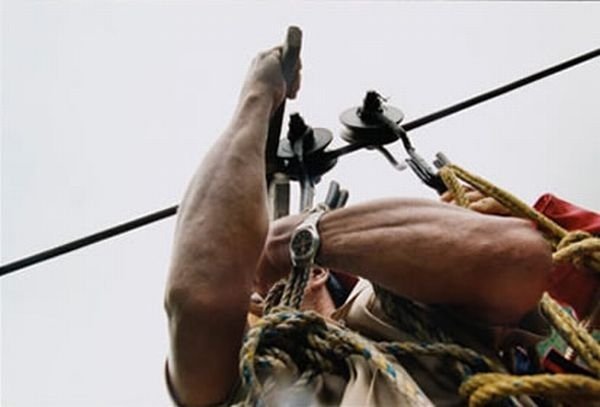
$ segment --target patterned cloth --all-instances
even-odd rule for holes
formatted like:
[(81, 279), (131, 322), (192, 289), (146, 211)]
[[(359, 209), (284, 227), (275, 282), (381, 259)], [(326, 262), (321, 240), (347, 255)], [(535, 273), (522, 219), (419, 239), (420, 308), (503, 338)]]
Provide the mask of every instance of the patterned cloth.
[[(588, 269), (580, 269), (569, 263), (555, 265), (550, 276), (550, 283), (549, 292), (576, 320), (588, 319), (588, 329), (596, 339), (600, 341), (600, 311), (598, 302), (600, 298), (600, 274)], [(535, 203), (534, 208), (548, 217), (562, 227), (569, 231), (580, 230), (596, 235), (600, 235), (600, 214), (579, 207), (550, 194), (545, 194)], [(538, 354), (542, 357), (545, 370), (555, 373), (585, 373), (584, 364), (580, 363), (569, 349), (566, 342), (554, 329), (552, 335), (546, 340), (540, 343), (537, 348)]]

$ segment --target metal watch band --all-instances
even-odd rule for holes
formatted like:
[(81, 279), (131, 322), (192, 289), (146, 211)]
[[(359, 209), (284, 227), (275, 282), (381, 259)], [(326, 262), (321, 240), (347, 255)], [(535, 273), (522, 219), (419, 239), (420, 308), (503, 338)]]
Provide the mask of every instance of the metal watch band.
[(320, 245), (320, 238), (318, 228), (318, 223), (323, 214), (329, 209), (325, 204), (320, 204), (315, 207), (298, 227), (294, 231), (290, 243), (290, 254), (293, 266), (298, 267), (309, 267), (313, 264)]

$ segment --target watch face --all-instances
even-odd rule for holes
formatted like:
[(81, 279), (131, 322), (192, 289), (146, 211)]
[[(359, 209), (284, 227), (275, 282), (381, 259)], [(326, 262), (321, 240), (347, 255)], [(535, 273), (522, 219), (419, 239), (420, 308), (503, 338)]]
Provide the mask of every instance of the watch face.
[(298, 256), (305, 256), (309, 254), (313, 246), (313, 242), (314, 238), (311, 232), (307, 230), (301, 230), (297, 233), (296, 233), (291, 244), (294, 254)]

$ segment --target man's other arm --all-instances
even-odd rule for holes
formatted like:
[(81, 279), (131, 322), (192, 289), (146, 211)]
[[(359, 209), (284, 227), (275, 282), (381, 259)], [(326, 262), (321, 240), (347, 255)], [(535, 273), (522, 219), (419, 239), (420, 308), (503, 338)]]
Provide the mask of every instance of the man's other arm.
[(280, 48), (259, 55), (254, 61), (241, 94), (237, 109), (229, 126), (209, 152), (191, 181), (180, 207), (175, 236), (172, 260), (166, 291), (165, 305), (169, 320), (171, 350), (168, 362), (169, 379), (177, 400), (187, 406), (207, 405), (225, 400), (237, 380), (238, 355), (243, 334), (256, 265), (263, 247), (268, 228), (265, 180), (265, 147), (269, 120), (272, 112), (284, 99), (285, 87), (280, 66)]
[[(317, 261), (322, 266), (353, 273), (383, 286), (399, 295), (426, 303), (450, 305), (468, 313), (474, 317), (491, 323), (508, 324), (516, 322), (537, 303), (546, 287), (551, 265), (551, 248), (528, 221), (507, 217), (485, 215), (444, 203), (421, 199), (398, 199), (373, 201), (333, 211), (322, 216), (319, 226), (322, 241)], [(282, 271), (289, 260), (287, 245), (295, 221), (282, 220), (272, 228), (267, 246), (268, 268)]]

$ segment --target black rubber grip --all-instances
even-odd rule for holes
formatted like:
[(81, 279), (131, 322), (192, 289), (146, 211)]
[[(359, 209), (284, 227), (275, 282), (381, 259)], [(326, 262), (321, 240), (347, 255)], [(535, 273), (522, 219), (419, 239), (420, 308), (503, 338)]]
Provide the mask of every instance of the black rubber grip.
[[(302, 32), (298, 27), (292, 26), (288, 28), (285, 41), (283, 45), (281, 65), (282, 65), (282, 72), (288, 88), (293, 84), (297, 63), (298, 65), (302, 41)], [(270, 120), (266, 148), (266, 163), (267, 181), (271, 182), (270, 175), (279, 170), (280, 164), (277, 155), (281, 130), (285, 108), (285, 100), (277, 109)]]
[(341, 208), (345, 206), (347, 202), (349, 197), (349, 193), (348, 190), (342, 189), (340, 192), (340, 193), (336, 207), (337, 208)]
[(328, 207), (332, 208), (336, 207), (339, 199), (340, 189), (340, 184), (335, 181), (331, 181), (329, 185), (328, 191), (325, 199), (325, 203)]
[(283, 46), (282, 57), (282, 70), (284, 78), (288, 87), (292, 85), (295, 75), (296, 67), (299, 61), (300, 53), (302, 42), (302, 32), (299, 27), (293, 26), (289, 26), (287, 32), (286, 39)]

